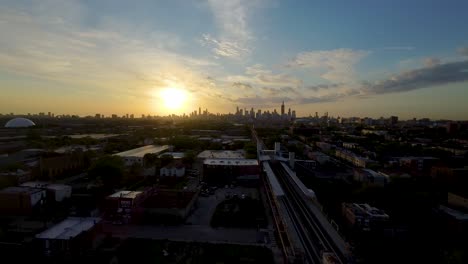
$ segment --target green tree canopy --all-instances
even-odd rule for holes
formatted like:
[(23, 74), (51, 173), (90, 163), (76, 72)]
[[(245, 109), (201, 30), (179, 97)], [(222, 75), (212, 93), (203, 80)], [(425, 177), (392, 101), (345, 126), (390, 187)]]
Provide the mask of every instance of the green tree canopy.
[(124, 174), (124, 163), (121, 157), (117, 156), (103, 156), (95, 161), (91, 166), (89, 170), (89, 176), (101, 180), (104, 186), (111, 187), (111, 188), (119, 184)]

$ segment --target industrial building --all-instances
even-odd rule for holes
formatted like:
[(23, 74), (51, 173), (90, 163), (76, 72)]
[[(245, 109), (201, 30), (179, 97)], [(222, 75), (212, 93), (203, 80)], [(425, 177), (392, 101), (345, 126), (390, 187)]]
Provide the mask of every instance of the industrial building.
[(31, 215), (37, 205), (46, 198), (46, 191), (42, 189), (27, 187), (18, 186), (20, 187), (8, 187), (4, 189), (0, 190), (0, 211), (2, 215)]
[(66, 199), (71, 197), (72, 191), (72, 187), (68, 185), (60, 184), (54, 184), (46, 182), (41, 182), (35, 181), (37, 182), (26, 182), (22, 184), (21, 185), (21, 186), (26, 187), (36, 188), (46, 190), (46, 194), (47, 200), (52, 201), (61, 202)]
[(41, 251), (44, 255), (51, 256), (75, 256), (82, 255), (84, 251), (95, 247), (96, 236), (98, 231), (100, 231), (100, 225), (101, 219), (93, 217), (82, 218), (78, 217), (68, 217), (68, 218), (46, 230), (36, 235), (36, 243), (38, 244)]
[(205, 181), (209, 184), (220, 185), (230, 184), (235, 181), (239, 183), (257, 183), (259, 179), (260, 169), (259, 162), (255, 159), (206, 159), (203, 164), (203, 177)]
[(153, 145), (149, 145), (145, 146), (129, 150), (115, 154), (113, 155), (122, 157), (126, 166), (130, 166), (134, 164), (138, 164), (143, 165), (143, 157), (147, 154), (154, 154), (158, 155), (170, 149), (170, 146), (166, 145), (159, 146)]

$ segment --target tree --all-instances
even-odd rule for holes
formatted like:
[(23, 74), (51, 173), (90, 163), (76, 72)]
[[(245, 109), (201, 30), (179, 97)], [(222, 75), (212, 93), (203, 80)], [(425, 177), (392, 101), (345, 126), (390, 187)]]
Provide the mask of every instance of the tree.
[(148, 168), (156, 165), (158, 159), (158, 155), (153, 153), (146, 153), (143, 158), (144, 166)]
[(246, 153), (246, 158), (251, 159), (257, 158), (257, 149), (255, 144), (253, 143), (248, 143), (244, 145), (244, 149)]
[(161, 161), (161, 167), (163, 167), (171, 163), (174, 159), (172, 155), (162, 155), (160, 159)]
[(185, 164), (189, 165), (193, 164), (193, 161), (194, 163), (196, 157), (196, 153), (193, 151), (189, 150), (184, 153), (184, 157), (182, 158), (182, 162)]
[(102, 181), (103, 185), (107, 187), (112, 188), (120, 183), (124, 174), (124, 163), (121, 157), (117, 156), (103, 156), (95, 161), (91, 166), (89, 170), (89, 176), (98, 179)]

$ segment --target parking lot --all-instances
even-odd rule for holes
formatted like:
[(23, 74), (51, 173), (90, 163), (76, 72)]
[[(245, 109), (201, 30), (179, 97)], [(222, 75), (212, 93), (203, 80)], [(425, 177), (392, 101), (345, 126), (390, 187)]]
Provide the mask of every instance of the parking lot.
[(248, 196), (254, 199), (258, 199), (259, 197), (258, 189), (254, 188), (239, 187), (218, 188), (214, 192), (214, 194), (208, 195), (205, 197), (200, 195), (197, 202), (196, 207), (192, 214), (187, 218), (186, 223), (193, 225), (202, 225), (209, 226), (210, 224), (211, 218), (216, 209), (217, 205), (224, 200), (229, 197), (237, 196), (241, 199), (242, 195)]

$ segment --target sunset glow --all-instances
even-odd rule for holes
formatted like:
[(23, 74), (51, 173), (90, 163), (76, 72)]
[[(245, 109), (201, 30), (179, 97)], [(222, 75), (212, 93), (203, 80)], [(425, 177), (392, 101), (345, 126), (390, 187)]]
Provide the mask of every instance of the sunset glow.
[(182, 89), (176, 88), (167, 88), (162, 90), (161, 90), (159, 95), (165, 108), (169, 110), (180, 110), (183, 106), (184, 104), (187, 100), (188, 95), (186, 91)]

